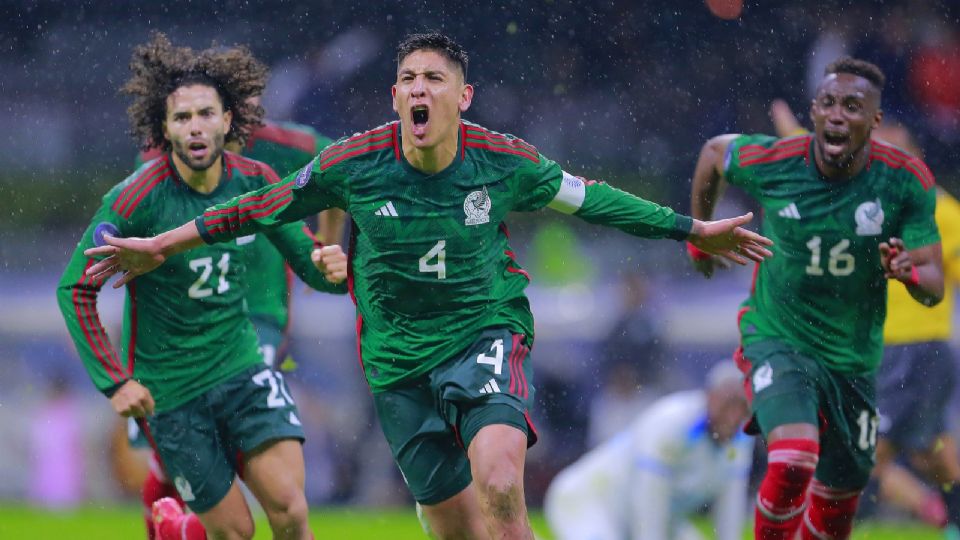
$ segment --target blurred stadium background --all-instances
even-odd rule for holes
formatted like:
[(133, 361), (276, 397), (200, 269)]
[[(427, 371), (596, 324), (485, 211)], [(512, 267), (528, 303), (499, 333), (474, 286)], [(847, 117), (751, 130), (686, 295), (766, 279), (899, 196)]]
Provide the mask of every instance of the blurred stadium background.
[[(8, 1), (0, 4), (0, 324), (0, 510), (34, 506), (67, 509), (90, 504), (107, 509), (132, 502), (137, 479), (124, 472), (123, 427), (88, 380), (66, 334), (53, 290), (69, 254), (104, 192), (131, 172), (136, 149), (126, 132), (125, 100), (118, 96), (131, 50), (154, 29), (166, 32), (175, 43), (205, 48), (212, 42), (247, 45), (273, 69), (264, 103), (269, 118), (306, 123), (334, 139), (393, 119), (388, 92), (395, 71), (394, 44), (407, 32), (437, 28), (460, 40), (471, 54), (470, 76), (478, 91), (467, 119), (525, 138), (569, 170), (608, 182), (685, 211), (693, 162), (704, 138), (724, 132), (772, 132), (767, 111), (772, 99), (783, 98), (804, 116), (817, 77), (826, 63), (845, 52), (876, 62), (889, 76), (883, 104), (888, 115), (913, 130), (939, 183), (957, 195), (960, 182), (960, 4), (952, 0), (875, 1), (861, 0), (747, 0), (740, 18), (725, 21), (711, 14), (702, 0), (525, 1), (495, 2), (245, 2)], [(664, 392), (698, 385), (707, 367), (730, 354), (736, 342), (735, 313), (750, 280), (749, 268), (704, 280), (692, 274), (680, 244), (641, 241), (547, 213), (515, 216), (511, 228), (518, 257), (534, 278), (529, 290), (537, 320), (536, 366), (541, 440), (528, 457), (528, 495), (536, 508), (552, 475)], [(314, 506), (412, 507), (374, 418), (355, 355), (353, 312), (349, 299), (306, 293), (294, 299), (294, 356), (300, 367), (291, 377), (307, 430), (308, 497)], [(108, 329), (118, 329), (122, 296), (109, 290), (99, 306)], [(719, 216), (747, 209), (734, 196)]]

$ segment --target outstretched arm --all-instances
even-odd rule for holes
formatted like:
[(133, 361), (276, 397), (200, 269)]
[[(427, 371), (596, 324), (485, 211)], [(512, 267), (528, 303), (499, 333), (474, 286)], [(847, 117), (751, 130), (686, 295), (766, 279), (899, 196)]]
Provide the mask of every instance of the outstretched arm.
[(106, 257), (88, 268), (85, 274), (95, 280), (102, 281), (119, 272), (123, 272), (120, 279), (114, 282), (113, 287), (118, 288), (126, 284), (139, 275), (147, 273), (163, 264), (169, 256), (198, 247), (204, 243), (194, 221), (190, 221), (182, 226), (150, 238), (119, 238), (107, 235), (102, 236), (106, 245), (85, 250), (84, 255), (88, 257)]
[(881, 264), (888, 279), (896, 279), (904, 283), (907, 290), (913, 298), (924, 305), (931, 306), (935, 305), (942, 300), (944, 293), (944, 276), (942, 262), (941, 244), (937, 243), (911, 250), (906, 249), (902, 240), (898, 238), (890, 238), (889, 242), (880, 242)]
[(748, 261), (761, 262), (766, 258), (773, 255), (768, 247), (773, 245), (772, 241), (765, 237), (741, 227), (752, 220), (754, 214), (751, 212), (737, 217), (714, 221), (702, 221), (694, 219), (692, 229), (687, 241), (697, 249), (705, 253), (723, 258), (744, 266)]

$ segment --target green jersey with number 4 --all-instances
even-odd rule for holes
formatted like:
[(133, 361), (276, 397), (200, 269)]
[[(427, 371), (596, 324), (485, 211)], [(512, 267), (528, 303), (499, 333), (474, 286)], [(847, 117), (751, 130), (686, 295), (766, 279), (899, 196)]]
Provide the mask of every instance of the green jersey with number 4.
[[(147, 387), (153, 395), (158, 412), (171, 409), (250, 366), (261, 362), (257, 339), (245, 305), (247, 271), (243, 238), (174, 255), (158, 270), (139, 277), (127, 286), (120, 353), (111, 346), (97, 312), (97, 295), (103, 284), (84, 275), (95, 260), (84, 255), (83, 250), (103, 243), (103, 234), (125, 237), (149, 237), (178, 226), (209, 206), (280, 180), (267, 165), (225, 151), (221, 181), (211, 194), (196, 192), (181, 180), (168, 153), (141, 166), (135, 173), (109, 191), (81, 239), (59, 283), (57, 297), (69, 331), (86, 368), (97, 388), (109, 395), (131, 377)], [(297, 223), (267, 231), (268, 235), (294, 269), (309, 285), (322, 290), (345, 292), (345, 287), (329, 284), (309, 260), (314, 240)]]
[(813, 138), (809, 135), (780, 139), (761, 135), (738, 136), (727, 149), (724, 178), (730, 183), (741, 187), (761, 204), (764, 214), (762, 233), (774, 242), (774, 256), (758, 265), (753, 289), (741, 312), (740, 329), (744, 345), (776, 338), (825, 362), (829, 368), (846, 373), (862, 373), (875, 371), (882, 355), (882, 330), (885, 317), (887, 283), (881, 266), (878, 244), (892, 237), (901, 237), (909, 250), (940, 242), (934, 217), (935, 195), (933, 175), (922, 161), (893, 146), (875, 141), (868, 146), (869, 162), (865, 169), (849, 180), (831, 181), (819, 173), (813, 155)]
[(461, 123), (456, 158), (444, 171), (428, 176), (409, 165), (401, 150), (399, 127), (397, 122), (333, 143), (309, 165), (280, 184), (211, 208), (195, 222), (208, 243), (225, 241), (336, 206), (348, 211), (354, 220), (350, 280), (358, 312), (359, 351), (368, 382), (374, 390), (389, 387), (430, 370), (470, 346), (485, 328), (504, 327), (533, 338), (533, 321), (524, 291), (529, 279), (510, 248), (504, 219), (510, 211), (531, 211), (548, 206), (592, 222), (610, 225), (640, 237), (686, 239), (692, 224), (690, 218), (603, 184), (573, 177), (521, 139), (495, 133), (468, 122)]

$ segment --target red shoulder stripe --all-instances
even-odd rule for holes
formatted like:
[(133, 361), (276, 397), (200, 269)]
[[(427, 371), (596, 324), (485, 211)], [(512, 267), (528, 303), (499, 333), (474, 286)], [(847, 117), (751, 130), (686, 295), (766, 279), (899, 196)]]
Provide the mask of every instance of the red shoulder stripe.
[(783, 143), (783, 141), (779, 141), (769, 148), (757, 145), (748, 145), (740, 148), (740, 160), (750, 159), (764, 154), (768, 154), (780, 151), (785, 151), (806, 146), (809, 141), (809, 137), (802, 137), (798, 139), (791, 140), (787, 143)]
[(235, 154), (229, 154), (235, 161), (236, 168), (246, 175), (251, 176), (263, 176), (267, 182), (273, 184), (277, 183), (281, 180), (274, 170), (268, 164), (254, 160), (244, 156)]
[(156, 175), (164, 172), (168, 164), (166, 159), (161, 159), (146, 169), (142, 173), (123, 189), (111, 208), (119, 214), (122, 213), (122, 207), (126, 206), (132, 194), (144, 184), (154, 179)]
[(926, 191), (936, 184), (934, 175), (925, 163), (919, 158), (912, 156), (889, 145), (883, 144), (873, 144), (871, 150), (871, 158), (882, 162), (893, 169), (904, 168), (910, 172), (921, 184)]
[(767, 153), (745, 160), (741, 157), (740, 166), (742, 167), (779, 161), (793, 157), (802, 156), (806, 154), (807, 150), (805, 146), (795, 148), (777, 149), (777, 151)]
[(489, 140), (502, 142), (513, 146), (517, 146), (525, 149), (536, 155), (538, 152), (534, 146), (519, 138), (509, 138), (501, 134), (498, 134), (481, 127), (472, 125), (465, 127), (469, 137), (470, 136), (482, 135)]
[(255, 196), (244, 199), (236, 206), (219, 210), (206, 212), (204, 215), (204, 225), (208, 227), (233, 220), (237, 220), (242, 223), (244, 221), (243, 217), (254, 211), (271, 205), (279, 199), (284, 199), (288, 200), (292, 197), (291, 193), (292, 187), (288, 184), (279, 184), (277, 188), (271, 190), (260, 196)]
[(465, 147), (482, 149), (502, 153), (506, 153), (523, 157), (535, 163), (539, 163), (539, 157), (535, 157), (524, 151), (518, 149), (496, 146), (486, 143), (475, 142), (469, 139), (465, 143)]
[(501, 147), (515, 149), (527, 153), (532, 157), (538, 159), (538, 152), (528, 145), (517, 144), (513, 141), (506, 139), (497, 139), (492, 137), (487, 134), (482, 134), (474, 132), (468, 132), (466, 139), (467, 142), (471, 141), (476, 142), (484, 142)]
[(935, 180), (933, 174), (922, 160), (915, 158), (905, 162), (905, 167), (918, 179), (926, 191), (935, 185)]
[(508, 140), (497, 140), (481, 134), (473, 133), (468, 133), (465, 142), (486, 143), (499, 147), (517, 150), (525, 153), (531, 156), (531, 158), (538, 158), (538, 154), (536, 150), (531, 150), (527, 147), (513, 144)]
[(307, 153), (316, 154), (316, 138), (311, 134), (287, 128), (271, 122), (265, 122), (264, 125), (254, 130), (249, 137), (247, 144), (247, 149), (252, 148), (255, 142), (262, 141), (271, 142), (296, 149)]
[(325, 162), (321, 163), (321, 170), (325, 170), (330, 167), (340, 162), (355, 156), (391, 147), (394, 143), (392, 137), (388, 137), (388, 140), (371, 145), (362, 147), (356, 149), (339, 155)]
[(122, 215), (125, 218), (129, 219), (132, 214), (142, 199), (160, 183), (165, 180), (173, 176), (168, 168), (165, 173), (155, 179), (141, 189), (136, 197), (128, 206)]
[(539, 162), (539, 154), (535, 147), (518, 138), (509, 138), (501, 134), (494, 133), (478, 126), (471, 125), (467, 125), (465, 145), (472, 147), (480, 147), (478, 144), (486, 145), (490, 149), (496, 151), (498, 148), (505, 152), (526, 157), (537, 163)]
[(321, 154), (321, 165), (330, 160), (349, 152), (353, 149), (371, 145), (393, 137), (393, 133), (388, 132), (346, 143), (325, 149)]
[(879, 141), (873, 140), (875, 141), (871, 141), (871, 149), (885, 152), (891, 156), (906, 161), (917, 158), (916, 157), (892, 145)]
[(356, 146), (354, 143), (372, 138), (387, 132), (391, 132), (397, 122), (393, 122), (384, 126), (365, 132), (351, 136), (340, 142), (328, 145), (321, 153), (321, 156), (327, 155), (340, 150), (346, 146)]
[(260, 204), (251, 206), (242, 210), (238, 220), (236, 216), (227, 216), (206, 222), (209, 234), (216, 234), (230, 228), (230, 221), (237, 220), (236, 227), (250, 220), (270, 215), (286, 204), (292, 201), (292, 193), (288, 192), (279, 196), (281, 198), (271, 199)]

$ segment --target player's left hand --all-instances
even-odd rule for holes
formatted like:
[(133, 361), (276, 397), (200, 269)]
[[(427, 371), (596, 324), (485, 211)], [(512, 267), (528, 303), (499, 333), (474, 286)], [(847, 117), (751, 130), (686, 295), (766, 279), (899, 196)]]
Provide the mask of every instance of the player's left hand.
[(311, 258), (318, 270), (324, 274), (328, 282), (335, 283), (340, 283), (347, 279), (347, 257), (340, 245), (328, 245), (314, 250), (311, 254)]
[(880, 242), (879, 247), (881, 258), (881, 265), (884, 271), (884, 274), (887, 279), (897, 279), (902, 281), (906, 281), (910, 279), (913, 268), (913, 262), (901, 238), (891, 237), (888, 242)]
[(161, 265), (166, 259), (157, 237), (147, 238), (119, 238), (104, 234), (103, 239), (107, 245), (91, 248), (84, 251), (84, 255), (91, 257), (107, 255), (107, 257), (97, 262), (87, 269), (86, 274), (96, 280), (106, 279), (113, 275), (122, 271), (121, 277), (113, 284), (113, 288), (119, 288), (133, 280), (136, 276), (147, 273)]
[(741, 227), (752, 220), (753, 212), (738, 217), (712, 221), (705, 221), (695, 220), (688, 241), (701, 251), (717, 256), (741, 265), (746, 265), (749, 261), (762, 262), (765, 258), (772, 257), (773, 253), (767, 247), (774, 245), (771, 240), (757, 233), (748, 230)]

